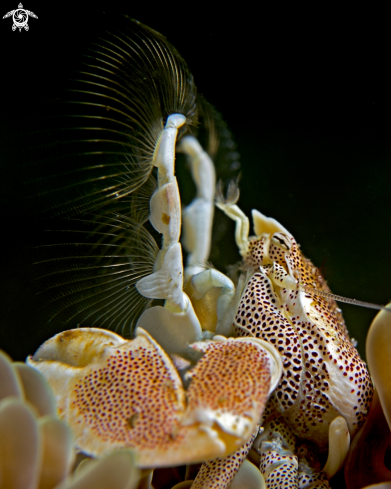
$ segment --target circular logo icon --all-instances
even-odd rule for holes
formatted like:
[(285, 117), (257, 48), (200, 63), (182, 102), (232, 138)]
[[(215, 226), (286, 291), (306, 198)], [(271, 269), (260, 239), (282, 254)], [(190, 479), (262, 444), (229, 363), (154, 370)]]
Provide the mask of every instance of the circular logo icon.
[(28, 20), (28, 15), (26, 11), (26, 10), (18, 8), (14, 11), (13, 15), (14, 27), (19, 29), (24, 28), (28, 31), (28, 24), (27, 26)]

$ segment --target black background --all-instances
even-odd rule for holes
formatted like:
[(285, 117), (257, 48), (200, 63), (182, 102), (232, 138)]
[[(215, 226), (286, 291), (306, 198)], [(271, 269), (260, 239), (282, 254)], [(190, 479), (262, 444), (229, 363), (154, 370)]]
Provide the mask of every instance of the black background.
[[(390, 181), (391, 171), (389, 77), (389, 36), (382, 24), (383, 12), (269, 11), (259, 4), (257, 12), (244, 5), (230, 11), (226, 6), (215, 13), (192, 5), (176, 6), (170, 3), (155, 10), (151, 4), (141, 8), (128, 2), (127, 6), (109, 5), (111, 12), (126, 13), (165, 35), (186, 60), (194, 76), (198, 89), (223, 115), (236, 139), (241, 157), (242, 171), (240, 205), (248, 215), (253, 207), (277, 219), (295, 236), (303, 251), (317, 266), (321, 266), (331, 288), (337, 294), (382, 304), (391, 300), (391, 216)], [(17, 125), (29, 115), (38, 114), (44, 100), (55, 95), (66, 84), (75, 59), (104, 21), (94, 5), (51, 4), (25, 0), (24, 7), (36, 13), (39, 18), (29, 20), (30, 32), (11, 31), (12, 18), (0, 21), (1, 45), (1, 187), (2, 223), (1, 227), (0, 346), (18, 360), (35, 350), (44, 339), (35, 315), (34, 287), (29, 280), (30, 250), (34, 240), (34, 223), (29, 221), (22, 202), (22, 175), (13, 161), (23, 143)], [(341, 304), (350, 333), (358, 340), (359, 351), (363, 356), (366, 332), (375, 312)], [(17, 0), (2, 2), (2, 15), (16, 7)], [(233, 239), (219, 253), (231, 253)], [(232, 262), (239, 258), (232, 252)]]

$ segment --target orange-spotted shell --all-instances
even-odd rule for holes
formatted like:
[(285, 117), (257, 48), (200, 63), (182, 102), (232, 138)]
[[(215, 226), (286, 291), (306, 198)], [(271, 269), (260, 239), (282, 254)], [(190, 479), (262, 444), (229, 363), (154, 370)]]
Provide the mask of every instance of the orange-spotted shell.
[(251, 335), (271, 343), (279, 352), (282, 358), (283, 372), (280, 382), (269, 401), (277, 412), (281, 413), (294, 433), (302, 439), (312, 440), (322, 449), (327, 448), (329, 423), (338, 416), (343, 416), (346, 420), (352, 437), (364, 422), (372, 400), (373, 388), (366, 365), (361, 359), (350, 339), (341, 314), (335, 302), (304, 290), (302, 285), (323, 291), (329, 291), (325, 281), (316, 267), (303, 256), (295, 240), (288, 232), (263, 233), (249, 241), (249, 253), (245, 261), (249, 270), (249, 280), (243, 293), (234, 323), (236, 332), (239, 336)]

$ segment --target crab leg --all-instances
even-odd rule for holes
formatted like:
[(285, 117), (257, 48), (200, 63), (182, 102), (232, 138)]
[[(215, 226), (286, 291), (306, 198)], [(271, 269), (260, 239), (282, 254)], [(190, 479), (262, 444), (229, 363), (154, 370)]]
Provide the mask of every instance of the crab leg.
[[(156, 152), (154, 163), (158, 170), (158, 188), (152, 197), (150, 202), (151, 212), (150, 220), (155, 229), (163, 235), (163, 244), (155, 265), (156, 271), (138, 282), (137, 289), (143, 296), (154, 299), (166, 299), (165, 307), (156, 306), (146, 310), (139, 320), (138, 325), (149, 332), (167, 352), (183, 352), (189, 344), (201, 338), (201, 326), (187, 294), (183, 292), (183, 270), (181, 246), (179, 240), (181, 222), (180, 217), (180, 200), (178, 186), (174, 173), (175, 145), (177, 130), (183, 122), (183, 116), (175, 114), (168, 118), (166, 126)], [(192, 280), (188, 291), (192, 299), (203, 300), (206, 294), (213, 288), (220, 288), (221, 290), (214, 306), (217, 311), (217, 321), (221, 322), (230, 306), (235, 292), (235, 287), (230, 279), (215, 269), (206, 269), (205, 264), (209, 256), (213, 216), (215, 188), (215, 173), (213, 163), (194, 136), (185, 136), (179, 145), (179, 149), (189, 157), (192, 173), (197, 189), (197, 195), (193, 202), (185, 209), (183, 215), (184, 245), (189, 252), (188, 263), (185, 272), (186, 276)], [(248, 220), (246, 230), (248, 235)]]
[(189, 254), (185, 271), (186, 277), (190, 277), (199, 273), (205, 270), (210, 251), (212, 226), (213, 222), (216, 178), (214, 166), (212, 161), (208, 154), (205, 152), (196, 138), (192, 136), (185, 136), (178, 145), (177, 150), (183, 152), (188, 156), (192, 175), (197, 191), (196, 198), (184, 209), (182, 214), (183, 222), (183, 245)]
[(151, 198), (150, 205), (150, 222), (158, 232), (162, 234), (162, 248), (158, 255), (155, 265), (155, 272), (139, 281), (136, 286), (140, 294), (148, 298), (165, 300), (164, 308), (160, 306), (153, 307), (144, 312), (137, 325), (148, 331), (166, 351), (175, 352), (180, 352), (186, 349), (189, 343), (199, 340), (202, 332), (200, 324), (188, 297), (183, 291), (183, 275), (182, 252), (179, 240), (181, 225), (181, 209), (178, 185), (174, 173), (175, 150), (176, 140), (178, 129), (185, 123), (185, 117), (179, 114), (174, 114), (168, 117), (167, 122), (159, 143), (155, 151), (154, 165), (158, 168), (158, 188)]
[[(264, 477), (267, 489), (281, 488), (304, 489), (329, 489), (326, 473), (319, 468), (321, 467), (313, 468), (310, 464), (316, 462), (310, 448), (304, 444), (298, 445), (297, 440), (288, 425), (281, 416), (277, 416), (273, 415), (267, 417), (263, 426), (263, 430), (258, 437), (256, 443), (261, 447), (257, 450), (261, 454), (260, 470)], [(295, 455), (297, 452), (299, 456)]]
[(259, 430), (259, 426), (258, 424), (247, 443), (233, 454), (223, 459), (217, 458), (203, 463), (195, 479), (191, 489), (223, 489), (227, 488), (235, 476), (237, 472), (247, 455)]
[(260, 453), (261, 457), (260, 466), (260, 470), (264, 477), (267, 488), (280, 487), (298, 488), (298, 458), (294, 456), (295, 446), (295, 438), (291, 431), (282, 418), (273, 418), (263, 426), (264, 430), (257, 441), (260, 443)]
[(225, 201), (224, 197), (221, 194), (217, 196), (216, 206), (220, 209), (230, 218), (236, 222), (235, 234), (235, 238), (240, 254), (244, 257), (247, 255), (249, 242), (248, 241), (249, 231), (250, 229), (249, 220), (243, 212), (236, 204)]

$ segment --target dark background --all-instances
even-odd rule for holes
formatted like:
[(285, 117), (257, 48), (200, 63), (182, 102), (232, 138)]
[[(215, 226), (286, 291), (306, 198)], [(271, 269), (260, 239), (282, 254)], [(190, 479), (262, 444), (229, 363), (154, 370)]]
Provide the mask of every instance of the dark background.
[[(383, 13), (353, 12), (269, 12), (260, 5), (255, 13), (244, 6), (216, 14), (188, 5), (177, 8), (171, 4), (157, 11), (150, 5), (140, 8), (128, 3), (127, 7), (111, 6), (119, 13), (127, 13), (165, 35), (186, 60), (194, 76), (198, 89), (223, 115), (236, 139), (241, 157), (242, 171), (240, 205), (248, 215), (253, 207), (277, 219), (295, 236), (305, 254), (321, 267), (332, 291), (343, 296), (384, 304), (391, 300), (391, 214), (390, 183), (391, 171), (388, 33), (382, 26)], [(30, 280), (30, 258), (35, 229), (23, 202), (22, 173), (16, 163), (23, 140), (17, 128), (26, 117), (39, 114), (44, 101), (59, 92), (66, 84), (76, 58), (103, 22), (100, 12), (91, 4), (88, 9), (26, 0), (24, 7), (36, 13), (40, 19), (29, 19), (30, 32), (11, 31), (12, 19), (1, 20), (1, 79), (2, 87), (0, 148), (2, 225), (1, 235), (0, 346), (18, 360), (35, 350), (45, 338), (36, 319), (34, 288)], [(375, 311), (341, 304), (350, 333), (357, 339), (360, 353), (364, 354), (365, 336)], [(232, 239), (218, 251), (236, 261)], [(3, 15), (16, 7), (17, 0), (2, 3)]]

